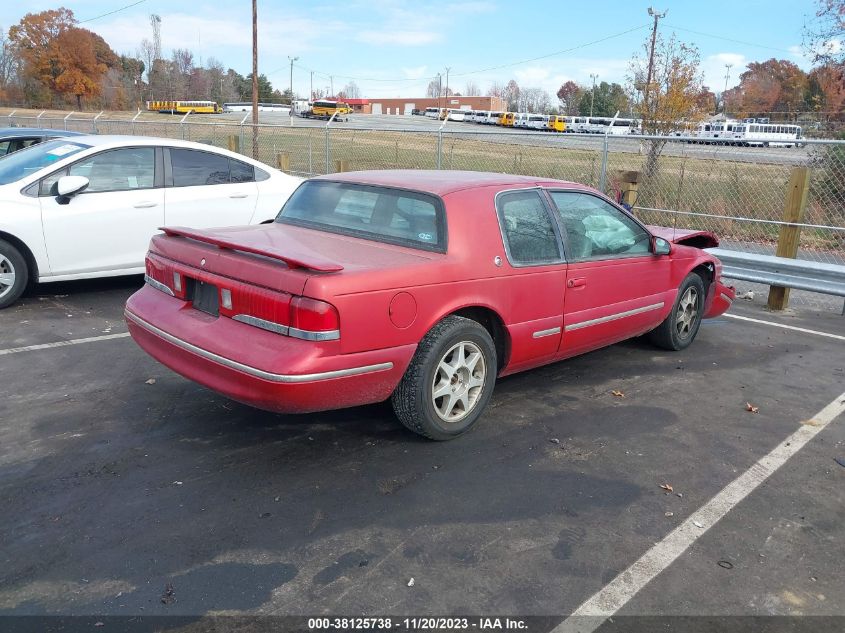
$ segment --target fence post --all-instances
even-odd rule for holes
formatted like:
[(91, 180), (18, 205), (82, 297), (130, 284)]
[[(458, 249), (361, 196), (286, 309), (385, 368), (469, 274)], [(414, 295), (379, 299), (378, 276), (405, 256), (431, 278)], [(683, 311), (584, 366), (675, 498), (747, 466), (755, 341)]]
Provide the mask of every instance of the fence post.
[(277, 168), (282, 171), (290, 173), (290, 152), (276, 152), (276, 158)]
[(241, 147), (240, 138), (238, 135), (229, 135), (227, 141), (227, 149), (233, 152), (240, 153), (240, 145)]
[(334, 161), (335, 173), (340, 173), (344, 172), (349, 171), (348, 161), (344, 159), (339, 159)]
[(603, 152), (600, 176), (600, 180), (598, 189), (601, 193), (605, 193), (607, 175), (608, 155), (608, 134), (605, 132), (603, 142)]
[(100, 111), (94, 118), (92, 121), (92, 130), (94, 134), (98, 133), (97, 125), (97, 121), (104, 112), (105, 111)]
[(330, 129), (327, 124), (325, 128), (325, 172), (326, 174), (330, 173), (329, 169), (330, 169), (331, 156), (330, 147)]
[[(787, 223), (780, 226), (776, 253), (777, 257), (796, 258), (798, 250), (801, 227), (794, 224), (803, 222), (805, 212), (810, 181), (810, 169), (806, 167), (797, 167), (792, 170), (786, 195), (783, 220)], [(770, 286), (768, 298), (768, 307), (772, 310), (783, 310), (788, 306), (790, 289), (778, 286)]]
[(436, 169), (440, 170), (442, 165), (442, 130), (438, 130), (438, 136), (436, 162)]
[(63, 120), (64, 127), (65, 128), (63, 129), (67, 131), (68, 127), (67, 126), (67, 121), (70, 116), (75, 112), (73, 111), (72, 111), (66, 115)]

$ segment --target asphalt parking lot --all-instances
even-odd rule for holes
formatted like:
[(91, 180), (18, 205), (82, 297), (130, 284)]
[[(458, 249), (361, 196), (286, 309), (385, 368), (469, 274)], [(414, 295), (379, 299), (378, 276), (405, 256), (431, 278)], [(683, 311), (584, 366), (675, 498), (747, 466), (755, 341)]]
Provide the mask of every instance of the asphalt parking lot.
[[(148, 357), (124, 334), (123, 303), (142, 281), (134, 278), (43, 285), (0, 315), (0, 615), (392, 614), (397, 615), (502, 614), (562, 616), (582, 608), (596, 594), (621, 615), (760, 616), (845, 616), (844, 531), (845, 465), (845, 415), (836, 416), (845, 401), (845, 319), (834, 313), (795, 312), (776, 316), (750, 303), (738, 303), (728, 316), (704, 323), (695, 345), (681, 353), (663, 352), (638, 339), (499, 381), (486, 419), (471, 434), (450, 443), (430, 443), (406, 431), (394, 420), (388, 404), (303, 416), (275, 415), (239, 405), (174, 374)], [(672, 556), (670, 532), (683, 526), (693, 536)], [(841, 630), (841, 620), (814, 620), (813, 630)], [(715, 515), (706, 505), (728, 487), (731, 493)], [(803, 430), (816, 434), (791, 447), (790, 435)], [(754, 483), (739, 495), (733, 481)], [(98, 340), (70, 345), (53, 344), (94, 337)], [(609, 620), (600, 630), (617, 630)]]

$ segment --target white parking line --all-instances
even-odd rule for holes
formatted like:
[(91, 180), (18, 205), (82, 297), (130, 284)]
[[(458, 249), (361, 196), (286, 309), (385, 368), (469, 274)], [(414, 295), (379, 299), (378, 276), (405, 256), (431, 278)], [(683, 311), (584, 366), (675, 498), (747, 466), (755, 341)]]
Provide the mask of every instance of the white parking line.
[(50, 343), (33, 345), (27, 346), (0, 350), (0, 356), (19, 353), (67, 346), (124, 338), (130, 335), (128, 332), (120, 333), (62, 341)]
[(803, 424), (792, 434), (711, 499), (612, 581), (575, 610), (572, 615), (554, 629), (554, 633), (591, 633), (626, 604), (653, 579), (670, 565), (715, 524), (793, 456), (818, 433), (845, 411), (845, 392), (812, 417), (813, 424)]
[(819, 331), (793, 326), (784, 324), (731, 314), (724, 314), (723, 316), (739, 320), (772, 326), (795, 331), (817, 335), (845, 341), (845, 336)]

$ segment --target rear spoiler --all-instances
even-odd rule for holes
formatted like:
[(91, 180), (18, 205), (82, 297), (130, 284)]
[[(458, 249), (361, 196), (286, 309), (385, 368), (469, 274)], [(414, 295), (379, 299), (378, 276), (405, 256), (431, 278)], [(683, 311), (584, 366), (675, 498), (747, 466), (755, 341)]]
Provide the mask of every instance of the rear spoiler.
[(159, 227), (167, 236), (176, 237), (183, 237), (197, 241), (214, 245), (220, 248), (253, 254), (281, 261), (291, 268), (300, 268), (323, 272), (337, 272), (343, 270), (343, 265), (306, 253), (296, 253), (289, 255), (270, 248), (262, 248), (231, 241), (211, 232), (204, 232), (181, 227)]

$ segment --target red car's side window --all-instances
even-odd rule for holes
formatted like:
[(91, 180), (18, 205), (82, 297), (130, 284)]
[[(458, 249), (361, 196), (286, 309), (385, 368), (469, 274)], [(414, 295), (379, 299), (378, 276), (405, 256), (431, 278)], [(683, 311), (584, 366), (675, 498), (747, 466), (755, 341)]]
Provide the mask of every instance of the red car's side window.
[(625, 214), (596, 196), (572, 191), (567, 192), (553, 191), (550, 194), (558, 212), (567, 243), (567, 260), (576, 261), (595, 259), (606, 259), (616, 257), (647, 254), (650, 249), (650, 234)]
[(549, 214), (540, 192), (535, 190), (505, 192), (499, 195), (496, 202), (509, 258), (513, 265), (535, 265), (555, 262), (560, 260), (562, 256), (553, 220)]

